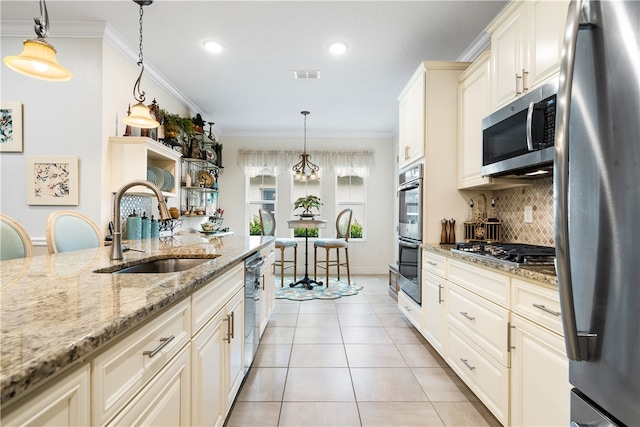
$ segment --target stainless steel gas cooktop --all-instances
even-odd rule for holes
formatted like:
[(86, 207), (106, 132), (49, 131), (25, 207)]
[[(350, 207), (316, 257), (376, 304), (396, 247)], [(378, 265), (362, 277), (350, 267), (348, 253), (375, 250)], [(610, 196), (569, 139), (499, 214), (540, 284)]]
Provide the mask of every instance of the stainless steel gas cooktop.
[(555, 248), (551, 247), (522, 244), (484, 243), (478, 243), (471, 242), (467, 243), (457, 243), (455, 247), (450, 250), (453, 252), (463, 253), (498, 262), (514, 266), (546, 266), (554, 264), (555, 256)]

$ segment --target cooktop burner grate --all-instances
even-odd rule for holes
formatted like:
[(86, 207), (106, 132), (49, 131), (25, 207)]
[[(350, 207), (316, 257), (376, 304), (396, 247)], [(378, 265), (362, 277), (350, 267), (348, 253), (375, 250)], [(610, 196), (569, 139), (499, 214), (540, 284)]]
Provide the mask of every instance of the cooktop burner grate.
[(510, 244), (494, 243), (490, 244), (480, 243), (457, 243), (453, 251), (476, 255), (479, 257), (502, 262), (516, 266), (553, 265), (555, 257), (555, 247), (540, 246), (525, 244)]

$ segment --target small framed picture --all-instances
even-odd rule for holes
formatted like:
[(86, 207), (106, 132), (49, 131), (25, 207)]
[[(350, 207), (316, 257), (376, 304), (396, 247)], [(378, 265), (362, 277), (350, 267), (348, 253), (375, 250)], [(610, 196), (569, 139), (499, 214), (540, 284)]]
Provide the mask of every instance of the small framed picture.
[(2, 101), (0, 105), (0, 152), (23, 152), (23, 136), (22, 105), (20, 102), (8, 101)]
[(27, 156), (27, 204), (32, 205), (78, 205), (79, 193), (78, 157), (74, 156)]

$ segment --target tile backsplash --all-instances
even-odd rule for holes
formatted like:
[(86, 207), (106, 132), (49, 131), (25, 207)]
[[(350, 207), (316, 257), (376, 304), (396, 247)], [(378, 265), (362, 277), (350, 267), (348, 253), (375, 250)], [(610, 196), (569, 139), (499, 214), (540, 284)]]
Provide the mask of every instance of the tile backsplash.
[[(533, 180), (532, 185), (502, 190), (493, 192), (496, 202), (497, 216), (502, 222), (502, 242), (524, 243), (548, 246), (555, 246), (554, 233), (553, 188), (552, 178)], [(524, 223), (524, 206), (532, 206), (533, 214), (533, 223)]]

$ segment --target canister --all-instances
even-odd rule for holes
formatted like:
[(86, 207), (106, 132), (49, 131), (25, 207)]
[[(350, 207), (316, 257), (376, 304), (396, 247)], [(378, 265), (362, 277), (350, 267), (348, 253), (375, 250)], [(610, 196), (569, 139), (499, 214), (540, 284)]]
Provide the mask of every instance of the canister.
[(152, 215), (150, 223), (151, 223), (151, 236), (152, 238), (156, 238), (159, 237), (159, 222), (156, 220), (155, 220), (153, 215)]
[(143, 215), (141, 219), (142, 227), (142, 239), (146, 239), (151, 237), (151, 220), (146, 216), (146, 212), (143, 212)]
[(127, 217), (127, 221), (126, 238), (128, 240), (137, 240), (141, 239), (142, 235), (142, 224), (141, 219), (136, 213), (134, 209), (132, 214)]

